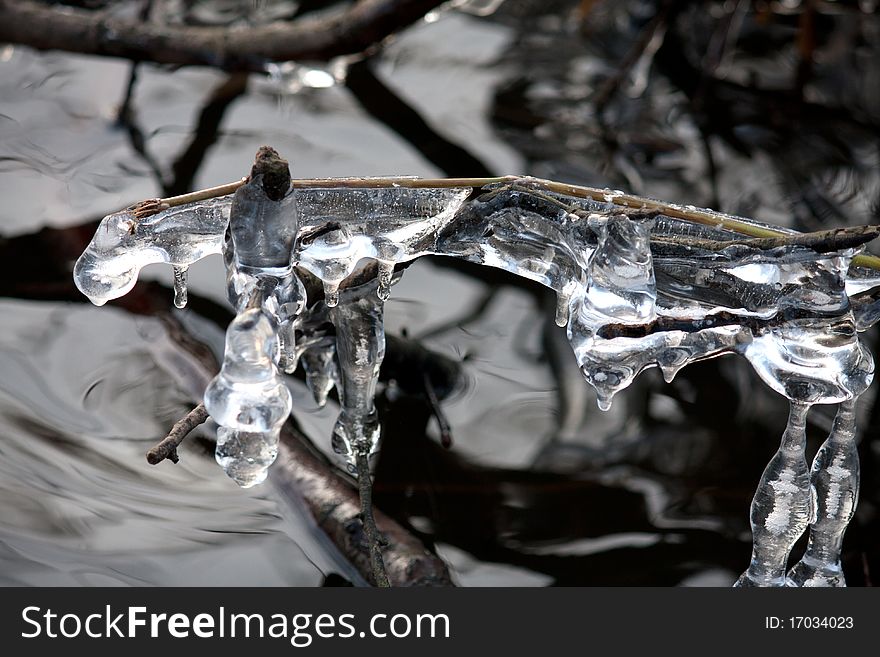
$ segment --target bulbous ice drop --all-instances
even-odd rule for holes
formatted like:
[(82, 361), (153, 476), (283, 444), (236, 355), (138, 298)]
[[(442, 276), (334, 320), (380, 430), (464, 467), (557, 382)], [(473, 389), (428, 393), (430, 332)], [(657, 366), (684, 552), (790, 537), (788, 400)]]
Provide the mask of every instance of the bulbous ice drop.
[(178, 308), (184, 308), (187, 303), (187, 276), (188, 268), (185, 266), (175, 266), (173, 269), (174, 305)]
[(292, 408), (291, 395), (279, 373), (274, 361), (277, 345), (273, 326), (261, 309), (250, 309), (238, 315), (230, 324), (227, 330), (224, 360), (220, 373), (211, 381), (204, 395), (205, 406), (213, 419), (221, 426), (247, 432), (265, 432), (277, 429), (286, 419)]
[(814, 507), (809, 472), (804, 453), (806, 442), (805, 426), (809, 405), (793, 402), (780, 447), (768, 464), (762, 475), (752, 502), (750, 517), (753, 536), (753, 549), (750, 565), (733, 586), (742, 587), (786, 586), (786, 561), (792, 548), (813, 519)]
[(269, 468), (277, 458), (279, 439), (279, 429), (263, 432), (244, 432), (220, 426), (217, 431), (217, 441), (215, 451), (215, 459), (230, 478), (243, 488), (248, 488), (261, 483), (266, 479)]
[(142, 268), (148, 264), (165, 263), (185, 267), (211, 254), (220, 253), (229, 215), (230, 197), (222, 197), (173, 207), (148, 217), (138, 218), (129, 210), (112, 214), (103, 218), (91, 242), (74, 265), (74, 280), (78, 289), (97, 306), (124, 295), (132, 289)]
[(347, 456), (351, 465), (356, 459), (356, 450), (374, 451), (377, 447), (379, 438), (379, 427), (374, 404), (374, 396), (380, 368), (384, 356), (385, 342), (383, 319), (384, 304), (370, 295), (357, 299), (345, 299), (331, 311), (331, 318), (336, 329), (336, 342), (341, 410), (334, 432), (334, 447)]
[[(772, 388), (792, 400), (808, 403), (837, 403), (861, 394), (873, 380), (874, 364), (871, 355), (860, 342), (846, 290), (845, 278), (852, 252), (844, 254), (825, 254), (808, 259), (801, 255), (790, 263), (776, 265), (787, 280), (785, 292), (777, 301), (776, 311), (781, 317), (793, 316), (757, 334), (752, 341), (743, 343), (742, 351), (762, 379)], [(794, 257), (783, 253), (780, 257), (784, 259)]]
[(855, 399), (841, 403), (830, 434), (818, 451), (811, 467), (811, 481), (816, 497), (816, 517), (810, 528), (808, 545), (804, 555), (789, 573), (789, 582), (795, 586), (818, 587), (845, 587), (846, 583), (840, 561), (841, 546), (847, 526), (854, 514), (858, 499), (859, 487), (859, 460), (855, 436)]

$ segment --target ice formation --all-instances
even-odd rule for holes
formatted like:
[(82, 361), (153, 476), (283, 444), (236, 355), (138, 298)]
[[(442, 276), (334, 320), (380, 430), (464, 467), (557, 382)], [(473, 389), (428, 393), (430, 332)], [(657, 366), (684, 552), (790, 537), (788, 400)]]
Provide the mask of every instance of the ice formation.
[[(205, 405), (218, 426), (217, 460), (241, 486), (259, 484), (275, 456), (279, 429), (290, 411), (291, 399), (282, 375), (302, 366), (316, 402), (323, 405), (335, 387), (341, 408), (331, 441), (353, 472), (357, 454), (376, 451), (381, 431), (373, 399), (384, 352), (383, 306), (395, 277), (395, 266), (428, 254), (456, 257), (509, 271), (552, 288), (558, 296), (556, 322), (566, 327), (575, 358), (603, 408), (643, 370), (658, 366), (668, 382), (690, 362), (730, 353), (742, 354), (766, 383), (791, 401), (791, 414), (780, 447), (765, 470), (752, 505), (753, 559), (738, 585), (842, 585), (839, 560), (841, 537), (854, 508), (858, 487), (858, 466), (854, 446), (853, 404), (873, 379), (874, 362), (857, 335), (880, 317), (876, 302), (853, 306), (849, 296), (880, 283), (874, 272), (850, 265), (859, 245), (824, 252), (804, 245), (769, 246), (743, 240), (741, 234), (656, 213), (615, 206), (613, 193), (603, 202), (550, 192), (526, 179), (486, 186), (478, 196), (471, 187), (371, 186), (368, 178), (299, 186), (278, 170), (255, 167), (248, 182), (229, 196), (172, 207), (141, 220), (132, 209), (107, 216), (76, 265), (74, 277), (80, 290), (98, 306), (131, 290), (143, 265), (163, 261), (174, 266), (175, 305), (186, 303), (186, 266), (212, 253), (224, 253), (229, 299), (239, 316), (229, 325), (223, 367), (205, 393)], [(804, 458), (806, 414), (812, 404), (841, 404), (834, 430), (809, 471)], [(809, 525), (811, 547), (787, 576), (788, 552)]]

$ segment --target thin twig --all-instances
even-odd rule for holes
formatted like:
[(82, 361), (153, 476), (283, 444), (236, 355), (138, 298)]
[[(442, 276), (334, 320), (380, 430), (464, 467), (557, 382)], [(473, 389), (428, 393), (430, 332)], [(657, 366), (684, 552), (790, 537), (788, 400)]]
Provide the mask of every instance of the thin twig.
[(440, 432), (441, 445), (448, 449), (452, 447), (453, 441), (450, 425), (443, 411), (439, 400), (430, 378), (429, 372), (425, 371), (423, 375), (424, 385), (424, 389), (433, 414), (437, 421)]
[(383, 540), (376, 525), (372, 504), (372, 482), (367, 450), (355, 447), (358, 484), (361, 508), (361, 518), (364, 530), (369, 546), (371, 568), (376, 585), (383, 588), (389, 588), (390, 584), (383, 559), (381, 548)]
[(799, 246), (811, 249), (819, 253), (826, 253), (858, 247), (880, 236), (880, 226), (876, 225), (859, 226), (840, 228), (774, 237), (727, 240), (717, 240), (693, 238), (685, 235), (680, 236), (674, 235), (652, 237), (652, 244), (671, 244), (712, 251), (720, 251), (732, 246), (745, 246), (758, 250), (770, 250), (781, 247), (792, 246)]
[(209, 416), (204, 403), (200, 403), (182, 418), (175, 423), (166, 438), (149, 450), (146, 457), (149, 464), (156, 465), (167, 458), (176, 464), (179, 460), (177, 448), (186, 437), (198, 426), (206, 422)]
[[(302, 189), (377, 189), (393, 187), (417, 189), (444, 189), (458, 187), (477, 189), (492, 185), (516, 185), (516, 189), (548, 192), (576, 198), (586, 199), (637, 210), (654, 211), (666, 216), (730, 231), (756, 238), (794, 238), (797, 234), (784, 229), (755, 225), (741, 218), (711, 210), (665, 202), (608, 189), (595, 188), (524, 176), (508, 175), (488, 178), (429, 178), (399, 177), (295, 179), (291, 181), (294, 187)], [(248, 180), (246, 178), (239, 181), (174, 197), (144, 201), (136, 207), (147, 203), (153, 208), (165, 208), (231, 194)], [(880, 257), (869, 255), (859, 255), (854, 258), (853, 265), (880, 270)]]

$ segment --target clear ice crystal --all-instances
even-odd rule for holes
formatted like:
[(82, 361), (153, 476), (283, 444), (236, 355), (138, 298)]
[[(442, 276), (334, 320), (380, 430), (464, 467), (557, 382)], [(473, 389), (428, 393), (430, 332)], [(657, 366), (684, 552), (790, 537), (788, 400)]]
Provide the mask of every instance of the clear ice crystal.
[[(662, 215), (625, 211), (611, 203), (621, 194), (609, 191), (604, 202), (538, 190), (530, 178), (492, 186), (471, 200), (472, 188), (368, 187), (369, 180), (333, 187), (295, 186), (277, 202), (264, 196), (258, 174), (233, 195), (176, 206), (142, 219), (131, 209), (106, 216), (74, 269), (75, 284), (97, 306), (129, 292), (145, 264), (164, 262), (174, 266), (174, 305), (186, 303), (186, 267), (209, 254), (223, 253), (227, 274), (227, 295), (238, 316), (229, 326), (222, 369), (204, 393), (207, 409), (218, 425), (217, 461), (243, 487), (262, 482), (277, 450), (278, 429), (291, 411), (291, 397), (281, 373), (293, 373), (301, 363), (316, 403), (323, 406), (336, 386), (341, 406), (331, 443), (352, 469), (358, 454), (375, 452), (381, 435), (374, 397), (384, 350), (383, 307), (395, 278), (395, 267), (424, 255), (449, 256), (504, 270), (552, 289), (557, 294), (556, 323), (565, 327), (576, 360), (603, 409), (646, 368), (659, 367), (668, 382), (688, 363), (729, 353), (742, 354), (770, 387), (791, 400), (792, 410), (781, 447), (766, 468), (752, 505), (754, 556), (739, 585), (783, 585), (790, 547), (813, 519), (808, 553), (789, 576), (788, 583), (843, 583), (839, 568), (839, 540), (856, 503), (858, 468), (846, 411), (871, 382), (875, 364), (857, 334), (880, 319), (877, 271), (851, 265), (855, 250), (821, 253), (793, 245), (764, 250), (742, 242), (717, 246), (743, 237), (732, 231)], [(842, 403), (834, 429), (814, 462), (812, 476), (820, 514), (811, 519), (810, 478), (803, 455), (804, 421), (809, 404)], [(763, 225), (736, 217), (740, 224)]]
[(378, 418), (374, 403), (374, 397), (380, 369), (385, 350), (384, 317), (384, 303), (370, 294), (359, 298), (345, 298), (329, 313), (336, 328), (336, 353), (340, 380), (339, 387), (341, 410), (333, 432), (333, 447), (336, 452), (345, 456), (350, 466), (354, 466), (358, 452), (371, 453), (377, 449), (380, 436)]
[(307, 385), (317, 405), (321, 407), (325, 406), (330, 393), (337, 384), (339, 379), (336, 361), (336, 344), (334, 339), (323, 344), (304, 349), (301, 359), (305, 372)]
[(856, 442), (855, 401), (851, 400), (840, 404), (829, 436), (819, 449), (814, 459), (811, 470), (811, 480), (816, 499), (816, 516), (810, 527), (806, 552), (789, 573), (789, 585), (808, 587), (842, 587), (846, 585), (840, 559), (843, 537), (849, 522), (854, 515), (859, 493), (859, 460)]
[(187, 282), (188, 266), (173, 266), (173, 273), (174, 299), (174, 305), (178, 308), (184, 308), (187, 303)]
[(752, 502), (750, 516), (753, 538), (752, 558), (748, 568), (734, 584), (738, 587), (786, 586), (786, 567), (789, 554), (795, 543), (813, 519), (814, 507), (809, 472), (805, 458), (806, 435), (805, 426), (809, 405), (792, 401), (788, 422), (779, 448), (764, 470)]
[(76, 262), (74, 269), (74, 280), (79, 290), (95, 304), (100, 306), (129, 292), (135, 284), (140, 270), (147, 265), (157, 263), (168, 263), (178, 267), (185, 267), (209, 255), (221, 252), (224, 234), (229, 218), (229, 200), (227, 196), (170, 208), (147, 218), (136, 218), (132, 209), (105, 216), (88, 247)]
[(255, 272), (290, 268), (294, 242), (299, 230), (297, 196), (292, 188), (280, 201), (273, 201), (266, 196), (262, 186), (263, 174), (258, 174), (233, 194), (229, 226), (236, 266), (240, 270)]
[(246, 432), (219, 426), (217, 432), (217, 440), (214, 458), (230, 478), (243, 488), (249, 488), (265, 481), (269, 468), (277, 457), (279, 440), (279, 430), (275, 429), (267, 432)]
[(206, 408), (213, 419), (221, 426), (245, 432), (267, 432), (277, 430), (286, 419), (292, 408), (291, 395), (276, 365), (277, 349), (276, 329), (262, 309), (253, 308), (240, 313), (227, 328), (225, 353), (221, 370), (206, 389), (204, 400)]

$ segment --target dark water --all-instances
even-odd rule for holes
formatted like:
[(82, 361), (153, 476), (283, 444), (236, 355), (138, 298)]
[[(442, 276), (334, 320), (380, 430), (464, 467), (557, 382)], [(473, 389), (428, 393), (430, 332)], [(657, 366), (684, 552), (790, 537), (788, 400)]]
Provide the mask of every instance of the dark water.
[[(69, 269), (100, 216), (139, 199), (227, 182), (244, 176), (257, 146), (269, 142), (291, 160), (295, 176), (532, 174), (705, 205), (801, 227), (876, 221), (878, 112), (875, 96), (877, 16), (821, 18), (817, 39), (824, 53), (801, 101), (749, 92), (744, 71), (760, 70), (764, 87), (782, 84), (797, 67), (791, 17), (777, 16), (768, 24), (715, 11), (683, 10), (649, 60), (634, 65), (601, 113), (594, 98), (650, 22), (653, 3), (602, 3), (578, 29), (575, 2), (532, 3), (509, 1), (492, 17), (447, 13), (416, 26), (390, 45), (379, 59), (351, 68), (348, 86), (297, 89), (303, 79), (320, 86), (329, 82), (326, 70), (236, 80), (216, 71), (139, 66), (127, 124), (116, 121), (132, 68), (128, 62), (0, 48), (0, 251), (0, 584), (319, 585), (331, 574), (350, 575), (303, 513), (271, 484), (242, 491), (212, 462), (209, 426), (183, 447), (179, 465), (148, 466), (142, 455), (199, 396), (205, 384), (180, 336), (221, 349), (225, 321), (222, 263), (213, 257), (190, 268), (190, 308), (172, 310), (170, 288), (160, 309), (136, 301), (94, 309), (73, 288)], [(669, 386), (649, 370), (603, 414), (579, 374), (545, 291), (497, 272), (448, 261), (423, 259), (409, 269), (387, 305), (388, 352), (379, 402), (385, 440), (376, 476), (376, 504), (435, 547), (462, 585), (729, 585), (747, 564), (751, 548), (747, 509), (762, 469), (775, 450), (787, 417), (785, 401), (764, 387), (745, 363), (730, 357), (689, 367)], [(851, 585), (871, 583), (880, 567), (880, 455), (874, 386), (861, 402), (863, 495), (844, 546), (844, 568)], [(717, 85), (695, 89), (676, 52), (720, 46), (709, 37), (683, 41), (678, 27), (719, 26), (740, 19), (739, 35), (712, 63)], [(451, 372), (443, 403), (456, 441), (451, 451), (440, 448), (438, 428), (412, 375), (413, 353), (424, 348), (422, 366)], [(295, 421), (326, 452), (337, 407), (316, 411), (295, 379)], [(827, 432), (834, 409), (818, 407), (811, 412), (809, 458)], [(834, 96), (835, 64), (861, 63), (836, 83), (845, 111), (821, 112)], [(171, 272), (157, 267), (144, 276), (169, 289)], [(234, 92), (228, 103), (206, 103), (219, 85)], [(770, 55), (758, 46), (761, 35), (780, 47)], [(858, 37), (858, 48), (840, 45), (841, 35)], [(775, 123), (770, 107), (790, 118)]]

